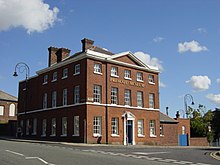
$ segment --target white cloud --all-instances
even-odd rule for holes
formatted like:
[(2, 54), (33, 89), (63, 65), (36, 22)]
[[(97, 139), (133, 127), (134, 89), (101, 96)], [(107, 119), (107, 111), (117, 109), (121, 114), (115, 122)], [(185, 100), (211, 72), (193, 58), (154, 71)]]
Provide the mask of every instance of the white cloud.
[(216, 104), (218, 106), (220, 106), (220, 94), (215, 94), (217, 95), (213, 94), (210, 94), (206, 95), (206, 97), (207, 98), (212, 102)]
[(189, 83), (195, 91), (201, 91), (209, 89), (209, 85), (211, 85), (211, 80), (207, 77), (209, 76), (192, 76), (190, 80), (186, 81), (186, 83)]
[(133, 54), (138, 57), (140, 60), (146, 64), (151, 66), (158, 67), (161, 72), (163, 71), (162, 60), (161, 62), (158, 58), (152, 57), (148, 54), (143, 52), (137, 52)]
[(203, 51), (207, 51), (208, 50), (206, 46), (201, 46), (198, 42), (193, 40), (193, 41), (190, 42), (178, 43), (178, 51), (179, 53), (183, 53), (189, 51), (193, 52), (194, 53)]
[(220, 85), (220, 78), (219, 78), (216, 80), (219, 85)]
[(58, 20), (57, 15), (59, 11), (60, 10), (56, 7), (52, 8), (51, 10), (49, 5), (43, 2), (43, 0), (0, 0), (0, 31), (7, 30), (11, 28), (22, 27), (27, 30), (27, 33), (36, 32), (42, 32), (47, 29), (53, 26), (56, 21)]
[(199, 28), (198, 29), (197, 27), (196, 32), (201, 33), (206, 33), (207, 31), (205, 28), (201, 27)]
[(165, 39), (162, 37), (155, 37), (153, 40), (153, 42), (158, 43), (163, 41)]

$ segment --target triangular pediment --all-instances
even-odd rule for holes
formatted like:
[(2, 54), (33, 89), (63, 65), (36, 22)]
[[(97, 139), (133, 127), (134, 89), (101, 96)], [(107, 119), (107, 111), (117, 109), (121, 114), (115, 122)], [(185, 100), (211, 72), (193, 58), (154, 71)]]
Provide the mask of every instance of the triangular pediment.
[(117, 54), (112, 56), (112, 59), (120, 62), (127, 63), (133, 65), (144, 67), (146, 66), (134, 55), (130, 52), (122, 52), (124, 53)]

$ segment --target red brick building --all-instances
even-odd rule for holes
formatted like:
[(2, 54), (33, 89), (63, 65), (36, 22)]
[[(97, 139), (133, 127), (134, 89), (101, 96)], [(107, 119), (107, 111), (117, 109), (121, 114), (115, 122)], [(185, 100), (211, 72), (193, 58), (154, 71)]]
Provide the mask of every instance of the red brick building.
[[(48, 67), (42, 70), (38, 71), (36, 76), (32, 77), (26, 82), (24, 81), (19, 83), (19, 114), (18, 112), (19, 125), (23, 131), (23, 136), (38, 139), (79, 142), (91, 143), (132, 144), (163, 144), (161, 140), (159, 98), (159, 90), (158, 79), (159, 69), (145, 64), (130, 52), (126, 52), (115, 54), (105, 49), (93, 45), (94, 41), (87, 39), (82, 39), (82, 51), (70, 56), (70, 50), (63, 48), (58, 48), (52, 47), (48, 48), (49, 52), (49, 58)], [(177, 133), (178, 122), (175, 122), (175, 135), (171, 131), (167, 136), (178, 136)], [(175, 144), (178, 145), (178, 138)], [(23, 89), (27, 86), (27, 90)], [(23, 103), (26, 99), (26, 104)]]
[(0, 135), (15, 135), (16, 131), (17, 113), (17, 105), (18, 99), (15, 97), (5, 92), (0, 90)]

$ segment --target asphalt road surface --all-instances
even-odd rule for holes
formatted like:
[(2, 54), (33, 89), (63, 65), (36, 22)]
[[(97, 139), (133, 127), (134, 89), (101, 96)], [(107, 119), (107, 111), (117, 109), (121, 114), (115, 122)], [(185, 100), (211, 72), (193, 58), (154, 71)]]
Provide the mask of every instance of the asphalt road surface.
[(0, 165), (43, 165), (47, 164), (52, 165), (125, 165), (165, 165), (172, 164), (195, 165), (219, 165), (220, 161), (212, 158), (209, 154), (215, 150), (219, 150), (219, 148), (198, 148), (162, 147), (136, 146), (109, 146), (87, 145), (83, 145), (52, 143), (35, 143), (14, 141), (4, 140), (0, 140)]

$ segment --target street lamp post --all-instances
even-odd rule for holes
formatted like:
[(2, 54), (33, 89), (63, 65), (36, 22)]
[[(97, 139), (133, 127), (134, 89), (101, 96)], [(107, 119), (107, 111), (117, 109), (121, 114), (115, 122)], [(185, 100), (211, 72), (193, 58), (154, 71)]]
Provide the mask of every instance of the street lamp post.
[(189, 113), (188, 108), (187, 101), (190, 101), (192, 106), (193, 104), (194, 106), (194, 103), (192, 95), (188, 94), (187, 93), (184, 97), (184, 102), (185, 108), (186, 118), (190, 117), (189, 116)]
[(24, 71), (26, 76), (25, 79), (25, 88), (22, 90), (25, 90), (25, 94), (24, 109), (24, 118), (23, 129), (22, 127), (23, 131), (23, 135), (26, 135), (26, 114), (27, 106), (28, 90), (28, 83), (30, 72), (29, 66), (25, 63), (24, 62), (20, 62), (16, 64), (15, 69), (13, 76), (16, 77), (19, 75), (16, 73), (20, 72), (18, 73), (24, 73)]

